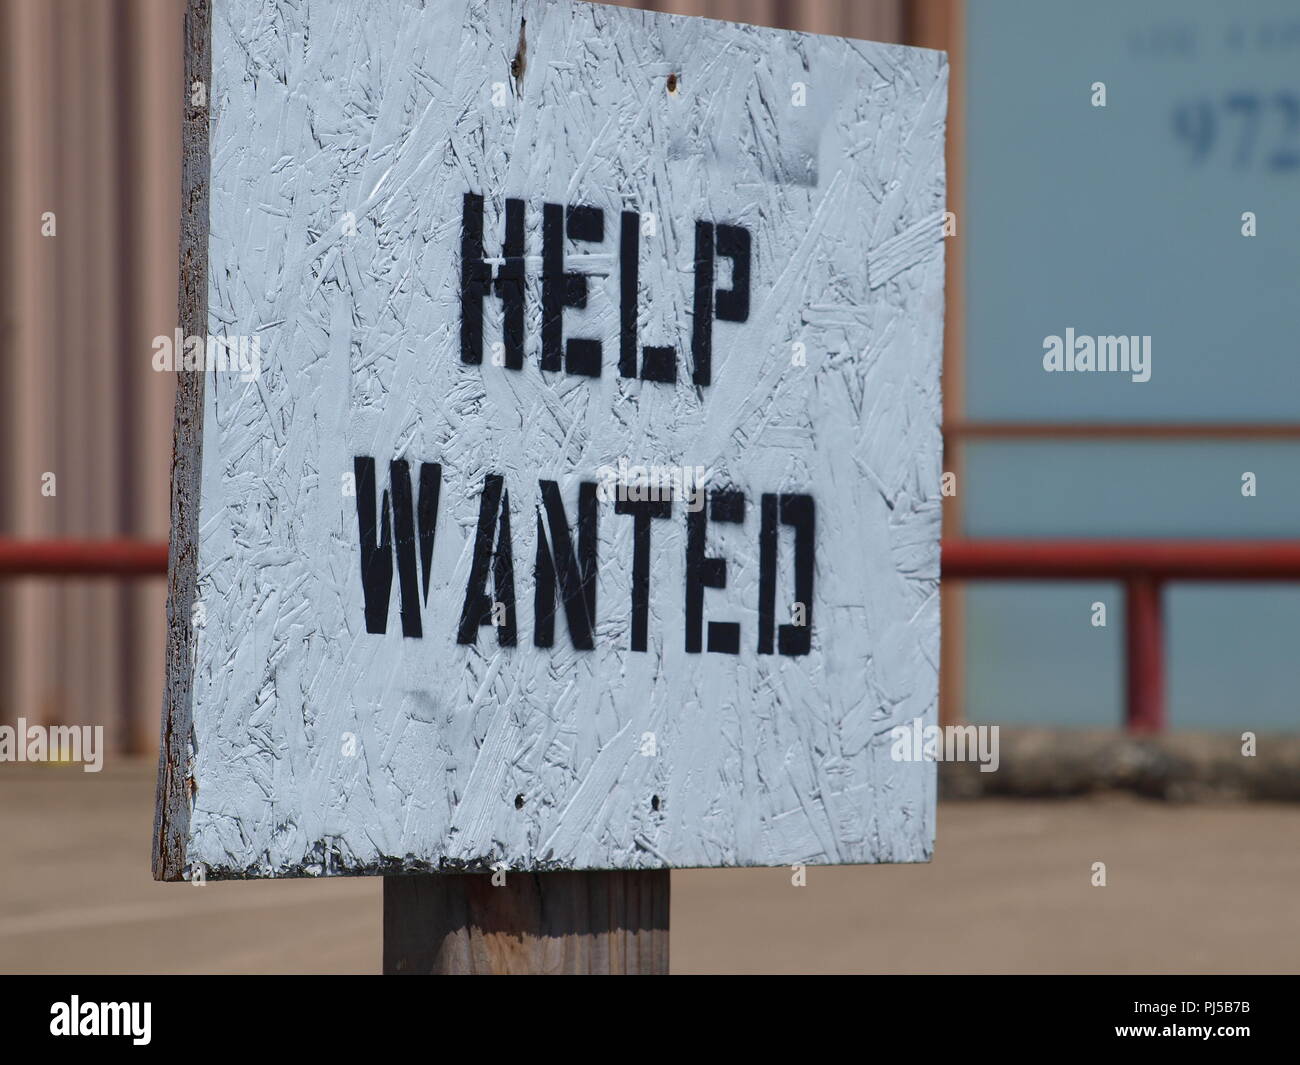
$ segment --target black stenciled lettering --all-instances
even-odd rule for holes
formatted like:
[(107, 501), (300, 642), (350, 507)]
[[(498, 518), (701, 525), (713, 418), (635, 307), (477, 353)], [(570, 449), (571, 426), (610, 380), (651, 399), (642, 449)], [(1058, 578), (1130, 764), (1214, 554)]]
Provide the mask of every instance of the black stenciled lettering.
[(792, 526), (795, 532), (795, 603), (801, 608), (803, 624), (781, 624), (777, 630), (776, 648), (782, 655), (795, 656), (807, 654), (811, 651), (813, 588), (815, 564), (815, 504), (811, 495), (763, 493), (761, 502), (758, 653), (773, 654), (778, 558), (778, 522)]
[(795, 528), (795, 601), (803, 610), (803, 625), (783, 624), (778, 629), (778, 651), (784, 655), (796, 656), (809, 653), (811, 646), (814, 567), (815, 510), (813, 497), (805, 494), (782, 494), (780, 504), (781, 522)]
[(483, 302), (488, 295), (494, 294), (502, 300), (504, 365), (509, 369), (520, 370), (523, 364), (525, 307), (524, 263), (525, 243), (524, 200), (506, 198), (505, 235), (502, 264), (497, 268), (495, 280), (484, 249), (484, 197), (468, 192), (463, 198), (461, 256), (461, 361), (467, 364), (481, 364), (483, 340)]
[(776, 575), (778, 560), (778, 529), (779, 495), (775, 493), (762, 493), (760, 503), (759, 568), (758, 638), (757, 650), (761, 654), (774, 654)]
[(559, 372), (563, 356), (563, 367), (568, 373), (596, 377), (601, 374), (602, 346), (599, 340), (588, 338), (570, 338), (566, 341), (563, 334), (563, 310), (570, 307), (583, 310), (587, 303), (587, 275), (565, 270), (564, 244), (565, 236), (578, 242), (598, 243), (604, 240), (604, 215), (600, 208), (582, 205), (569, 206), (547, 203), (543, 207), (542, 346), (541, 367), (544, 371)]
[[(358, 455), (354, 460), (364, 608), (367, 632), (381, 634), (386, 632), (392, 582), (394, 548), (397, 556), (400, 594), (400, 615), (404, 637), (422, 637), (421, 601), (416, 552), (417, 531), (419, 544), (419, 564), (423, 571), (423, 601), (427, 603), (441, 479), (440, 464), (420, 463), (418, 503), (413, 507), (408, 461), (399, 459), (390, 463), (391, 511), (389, 490), (384, 492), (378, 510), (376, 504), (375, 459)], [(397, 526), (395, 547), (392, 525)]]
[[(708, 521), (735, 523), (744, 522), (744, 492), (730, 489), (722, 489), (708, 493), (708, 505), (687, 513), (685, 650), (689, 653), (700, 653), (703, 631), (703, 601), (705, 588), (723, 589), (726, 585), (726, 563), (724, 559), (704, 555)], [(708, 651), (715, 653), (739, 654), (740, 625), (735, 622), (710, 622), (708, 626)]]
[[(745, 322), (749, 314), (752, 249), (750, 232), (743, 227), (697, 220), (695, 227), (693, 319), (692, 324), (692, 379), (696, 385), (707, 386), (711, 383), (712, 365), (712, 323), (714, 319), (732, 322)], [(732, 275), (730, 288), (715, 289), (716, 256), (724, 256), (732, 261)]]
[(622, 211), (620, 223), (620, 328), (619, 372), (622, 377), (635, 378), (637, 373), (637, 309), (639, 274), (639, 215), (632, 211)]
[(733, 322), (743, 322), (748, 319), (750, 298), (751, 238), (748, 230), (740, 226), (721, 224), (716, 226), (716, 245), (718, 255), (732, 259), (732, 283), (729, 289), (717, 289), (715, 311), (718, 320)]
[[(620, 235), (620, 338), (619, 372), (622, 377), (637, 377), (639, 264), (639, 236), (640, 214), (624, 210), (621, 214)], [(676, 352), (672, 346), (646, 346), (642, 350), (640, 377), (645, 380), (666, 383), (675, 383), (677, 375)]]
[(698, 220), (695, 225), (694, 268), (694, 289), (692, 331), (692, 379), (697, 386), (708, 386), (711, 382), (713, 298), (714, 294), (714, 236), (712, 223)]
[(651, 520), (671, 517), (671, 500), (629, 500), (620, 498), (615, 501), (616, 513), (633, 515), (633, 555), (631, 601), (631, 651), (647, 651), (650, 576)]
[(597, 533), (596, 483), (581, 482), (579, 488), (577, 550), (575, 554), (559, 486), (555, 481), (541, 479), (539, 483), (542, 499), (537, 511), (537, 551), (535, 569), (535, 647), (551, 647), (554, 641), (556, 587), (558, 582), (572, 645), (577, 650), (593, 650), (596, 605)]
[[(491, 474), (486, 477), (481, 499), (475, 544), (458, 633), (458, 643), (474, 644), (479, 627), (494, 622), (494, 602), (486, 593), (487, 575), (491, 567), (495, 600), (502, 605), (503, 616), (496, 627), (499, 646), (515, 646), (517, 639), (513, 561), (509, 520), (509, 499), (501, 474)], [(497, 530), (494, 551), (494, 529)]]

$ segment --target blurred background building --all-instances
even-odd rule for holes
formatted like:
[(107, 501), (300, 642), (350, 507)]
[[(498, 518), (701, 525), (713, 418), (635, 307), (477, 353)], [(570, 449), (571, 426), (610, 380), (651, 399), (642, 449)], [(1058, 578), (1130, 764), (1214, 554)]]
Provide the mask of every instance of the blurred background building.
[[(957, 232), (950, 240), (945, 368), (946, 467), (959, 475), (957, 495), (945, 502), (945, 538), (1279, 540), (1300, 532), (1300, 378), (1294, 362), (1300, 256), (1295, 208), (1300, 172), (1300, 12), (1290, 0), (1259, 0), (1244, 9), (1207, 0), (1093, 0), (1089, 4), (943, 0), (675, 0), (634, 6), (946, 49), (952, 64), (948, 168)], [(0, 536), (26, 541), (65, 538), (166, 540), (174, 379), (151, 369), (152, 339), (175, 329), (183, 0), (0, 0), (0, 449)], [(945, 582), (943, 690), (947, 718), (1030, 725), (1117, 728), (1124, 722), (1124, 587), (1106, 582)], [(24, 577), (0, 580), (0, 720), (105, 724), (116, 748), (145, 754), (155, 747), (162, 680), (165, 587), (161, 576), (135, 580)], [(1300, 627), (1300, 585), (1172, 582), (1164, 592), (1168, 720), (1171, 729), (1300, 729), (1294, 642)], [(1043, 338), (1065, 332), (1152, 336), (1152, 380), (1042, 373)], [(1243, 473), (1256, 474), (1257, 495), (1242, 495)], [(1107, 626), (1093, 625), (1095, 602), (1107, 605)], [(1257, 235), (1242, 236), (1244, 212), (1254, 214)]]
[[(0, 535), (31, 540), (59, 537), (165, 539), (168, 533), (173, 379), (151, 370), (152, 337), (172, 332), (176, 324), (181, 82), (180, 3), (170, 0), (0, 0), (0, 395)], [(103, 723), (118, 749), (139, 750), (155, 746), (161, 696), (165, 598), (164, 581), (22, 578), (0, 581), (0, 712), (6, 722), (22, 716), (32, 723)]]
[[(1300, 533), (1300, 378), (1296, 341), (1300, 304), (1300, 9), (1292, 0), (1224, 4), (1211, 0), (1092, 0), (1082, 3), (977, 0), (966, 5), (965, 231), (958, 245), (968, 280), (959, 414), (945, 424), (950, 455), (956, 442), (963, 471), (959, 533), (969, 537), (1219, 540), (1295, 539)], [(964, 700), (971, 717), (990, 722), (1110, 727), (1123, 715), (1124, 612), (1118, 584), (971, 584), (966, 591)], [(1300, 730), (1295, 640), (1300, 631), (1300, 584), (1170, 583), (1164, 592), (1167, 717), (1171, 729)], [(1046, 374), (1037, 367), (1044, 339), (1071, 327), (1081, 334), (1151, 335), (1154, 372), (1144, 384), (1119, 374)], [(1084, 625), (1096, 600), (1110, 605), (1107, 628)], [(1242, 495), (1244, 473), (1255, 474), (1257, 495)], [(1093, 107), (1093, 85), (1105, 85), (1106, 107)], [(1249, 211), (1257, 235), (1242, 235)]]

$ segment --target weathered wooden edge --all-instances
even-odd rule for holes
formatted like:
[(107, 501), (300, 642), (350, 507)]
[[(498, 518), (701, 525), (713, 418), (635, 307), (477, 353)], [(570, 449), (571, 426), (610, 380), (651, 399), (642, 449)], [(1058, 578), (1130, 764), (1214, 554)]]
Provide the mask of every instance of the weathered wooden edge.
[(383, 972), (387, 974), (597, 974), (666, 975), (669, 967), (670, 872), (666, 869), (642, 871), (507, 873), (495, 884), (493, 874), (472, 874), (384, 877), (383, 926)]
[[(178, 365), (172, 465), (167, 620), (167, 642), (156, 804), (153, 839), (153, 876), (161, 880), (185, 880), (192, 779), (190, 773), (194, 627), (192, 622), (198, 575), (198, 528), (205, 371), (201, 369), (181, 372)], [(179, 247), (178, 320), (184, 337), (206, 337), (208, 332), (209, 124), (211, 97), (211, 0), (187, 0), (183, 24), (184, 60), (180, 238)], [(200, 102), (195, 102), (193, 87), (197, 81), (204, 87)]]

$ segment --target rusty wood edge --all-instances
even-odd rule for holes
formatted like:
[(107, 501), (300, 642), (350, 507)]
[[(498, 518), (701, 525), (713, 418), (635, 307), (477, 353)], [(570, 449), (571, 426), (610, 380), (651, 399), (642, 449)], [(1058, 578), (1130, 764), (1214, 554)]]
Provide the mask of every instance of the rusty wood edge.
[[(197, 594), (199, 490), (201, 474), (204, 391), (204, 372), (178, 372), (174, 425), (168, 572), (167, 645), (153, 842), (153, 876), (160, 880), (183, 880), (186, 875), (186, 843), (189, 831), (192, 670), (192, 609)], [(184, 336), (206, 336), (208, 331), (209, 125), (211, 98), (211, 0), (187, 0), (183, 24), (184, 56), (180, 237), (179, 247), (178, 318)], [(196, 81), (204, 86), (202, 106), (193, 103), (192, 88)]]

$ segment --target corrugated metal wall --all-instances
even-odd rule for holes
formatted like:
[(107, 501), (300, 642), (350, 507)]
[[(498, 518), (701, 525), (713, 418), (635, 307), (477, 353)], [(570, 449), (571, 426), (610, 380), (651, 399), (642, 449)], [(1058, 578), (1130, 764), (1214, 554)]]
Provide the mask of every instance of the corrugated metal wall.
[[(152, 337), (174, 329), (179, 172), (180, 4), (173, 0), (4, 0), (0, 5), (0, 182), (0, 285), (1, 389), (0, 531), (23, 538), (132, 536), (166, 538), (173, 379), (151, 371)], [(1, 714), (46, 723), (103, 723), (117, 747), (147, 748), (154, 743), (161, 688), (164, 587), (162, 580), (135, 582), (28, 579), (0, 584)], [(54, 236), (43, 235), (44, 213), (53, 212)], [(41, 493), (46, 473), (54, 474), (54, 496)]]
[[(179, 190), (182, 0), (0, 0), (0, 390), (0, 448), (0, 535), (28, 538), (127, 536), (159, 540), (167, 537), (173, 378), (152, 371), (152, 339), (175, 329)], [(0, 583), (0, 721), (104, 724), (115, 748), (147, 751), (154, 748), (161, 691), (165, 588), (162, 579), (134, 582), (27, 579)], [(896, 42), (909, 30), (902, 0), (667, 0), (626, 5)], [(54, 236), (42, 235), (44, 212), (54, 212)], [(42, 493), (46, 473), (55, 474), (53, 496)], [(943, 0), (926, 0), (908, 10), (921, 13)]]

